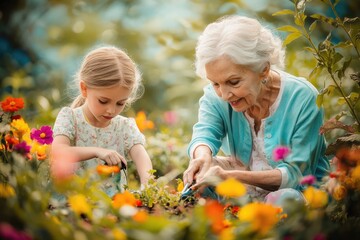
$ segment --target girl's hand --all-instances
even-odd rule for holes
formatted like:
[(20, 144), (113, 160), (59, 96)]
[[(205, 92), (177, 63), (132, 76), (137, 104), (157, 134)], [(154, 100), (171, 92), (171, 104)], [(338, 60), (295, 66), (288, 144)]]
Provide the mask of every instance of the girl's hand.
[(185, 170), (183, 176), (183, 181), (185, 185), (187, 183), (191, 185), (194, 181), (198, 182), (198, 179), (201, 179), (209, 169), (211, 165), (212, 161), (212, 157), (210, 154), (210, 158), (208, 157), (203, 157), (195, 158), (191, 160), (190, 161), (189, 167)]
[(108, 166), (115, 165), (119, 165), (122, 161), (127, 167), (127, 164), (126, 159), (122, 156), (116, 151), (115, 150), (111, 150), (100, 148), (99, 149), (97, 153), (97, 158), (98, 158), (106, 162)]

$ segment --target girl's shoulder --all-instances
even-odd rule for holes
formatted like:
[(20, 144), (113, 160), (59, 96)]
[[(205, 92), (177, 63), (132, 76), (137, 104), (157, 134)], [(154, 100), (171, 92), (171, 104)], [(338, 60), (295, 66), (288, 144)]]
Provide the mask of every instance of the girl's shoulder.
[(121, 115), (117, 115), (117, 116), (113, 118), (113, 123), (121, 126), (133, 126), (135, 124), (136, 126), (136, 122), (134, 118), (130, 117), (126, 117)]

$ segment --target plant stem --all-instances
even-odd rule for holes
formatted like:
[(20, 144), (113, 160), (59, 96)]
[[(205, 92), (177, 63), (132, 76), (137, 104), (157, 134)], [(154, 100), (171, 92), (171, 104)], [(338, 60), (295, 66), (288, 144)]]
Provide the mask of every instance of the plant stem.
[(349, 100), (341, 87), (338, 82), (337, 82), (332, 70), (331, 66), (329, 66), (327, 65), (325, 60), (319, 52), (317, 48), (314, 44), (307, 30), (304, 26), (302, 26), (303, 34), (305, 38), (306, 38), (313, 49), (315, 50), (316, 54), (321, 61), (326, 67), (328, 72), (330, 75), (332, 80), (336, 86), (342, 96), (346, 102), (349, 108), (352, 115), (358, 124), (359, 126), (360, 129), (360, 120), (355, 111), (355, 110)]
[(355, 42), (354, 42), (352, 37), (350, 36), (349, 32), (346, 28), (343, 21), (342, 21), (337, 12), (334, 5), (331, 0), (329, 1), (328, 1), (331, 8), (336, 18), (338, 24), (339, 24), (346, 34), (354, 47), (356, 52), (357, 52), (358, 57), (360, 57), (360, 54)]

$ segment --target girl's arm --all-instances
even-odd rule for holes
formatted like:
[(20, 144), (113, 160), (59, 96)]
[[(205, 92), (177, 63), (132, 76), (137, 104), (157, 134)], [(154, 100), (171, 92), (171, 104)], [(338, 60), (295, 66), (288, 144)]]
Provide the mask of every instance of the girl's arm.
[(148, 172), (153, 169), (152, 168), (152, 163), (149, 156), (144, 147), (142, 144), (135, 144), (130, 150), (130, 155), (135, 164), (138, 173), (140, 178), (141, 185), (143, 185), (143, 186), (147, 184), (149, 179), (153, 176)]
[(70, 158), (72, 162), (76, 162), (88, 160), (94, 158), (98, 158), (104, 161), (109, 165), (118, 165), (122, 160), (126, 165), (126, 161), (124, 157), (120, 155), (117, 151), (96, 147), (79, 147), (70, 145), (70, 141), (68, 137), (63, 135), (57, 135), (54, 139), (52, 146), (52, 158), (55, 160), (61, 160), (63, 157)]

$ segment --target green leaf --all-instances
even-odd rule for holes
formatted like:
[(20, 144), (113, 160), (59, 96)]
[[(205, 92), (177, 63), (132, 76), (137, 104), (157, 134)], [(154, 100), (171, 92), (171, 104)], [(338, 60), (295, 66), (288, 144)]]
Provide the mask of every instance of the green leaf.
[(359, 98), (359, 93), (353, 92), (352, 91), (348, 97), (347, 97), (350, 101), (350, 102), (354, 104), (355, 103), (356, 103)]
[(314, 31), (313, 30), (316, 28), (317, 22), (317, 21), (315, 21), (310, 25), (309, 29), (310, 33)]
[(347, 48), (352, 46), (352, 44), (350, 40), (348, 41), (344, 42), (340, 42), (337, 44), (333, 46), (336, 48)]
[(280, 31), (293, 32), (297, 32), (301, 33), (298, 29), (290, 25), (286, 25), (278, 28), (276, 28)]
[(337, 104), (342, 105), (346, 103), (346, 102), (344, 98), (345, 97), (339, 97), (337, 103)]
[(304, 49), (314, 54), (316, 54), (316, 50), (314, 48), (310, 47), (304, 47)]
[(281, 10), (272, 14), (272, 16), (287, 15), (294, 15), (294, 11), (289, 9), (285, 9)]
[(328, 91), (327, 94), (330, 95), (332, 94), (337, 87), (334, 85), (330, 85), (327, 87)]
[(311, 81), (317, 78), (321, 73), (323, 69), (323, 67), (322, 67), (318, 65), (318, 66), (315, 67), (311, 72), (309, 76), (309, 80)]
[(316, 101), (316, 103), (319, 109), (322, 105), (323, 103), (323, 95), (324, 97), (323, 93), (322, 93), (318, 95)]
[(299, 26), (303, 27), (306, 19), (306, 15), (302, 13), (299, 13), (295, 15), (295, 24)]
[(299, 32), (296, 32), (289, 34), (286, 38), (283, 43), (285, 46), (289, 44), (293, 41), (302, 36), (303, 35)]

